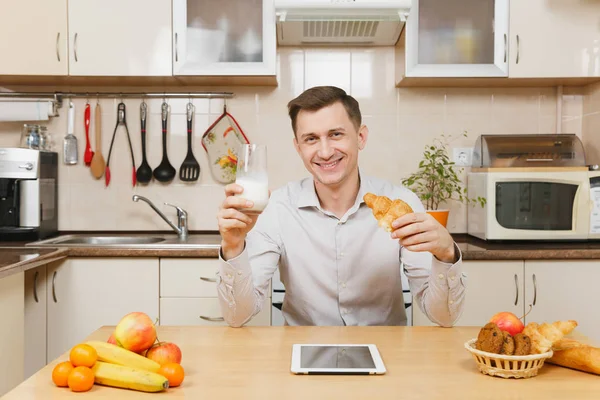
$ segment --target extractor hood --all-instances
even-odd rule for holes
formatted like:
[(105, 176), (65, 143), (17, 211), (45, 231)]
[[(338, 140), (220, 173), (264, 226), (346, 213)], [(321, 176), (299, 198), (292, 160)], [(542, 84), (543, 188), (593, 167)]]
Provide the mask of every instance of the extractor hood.
[(394, 45), (397, 41), (403, 28), (413, 0), (275, 0), (274, 4), (277, 17), (277, 40), (279, 45), (351, 45), (384, 46)]

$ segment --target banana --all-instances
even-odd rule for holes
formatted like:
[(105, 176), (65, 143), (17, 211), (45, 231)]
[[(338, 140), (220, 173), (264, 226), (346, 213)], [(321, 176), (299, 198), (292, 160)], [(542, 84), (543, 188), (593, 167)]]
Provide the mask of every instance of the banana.
[(100, 341), (89, 341), (85, 343), (94, 348), (98, 355), (98, 360), (100, 361), (136, 368), (146, 370), (152, 372), (157, 372), (160, 368), (160, 364), (136, 353), (113, 344)]
[(146, 392), (159, 392), (168, 388), (169, 384), (168, 379), (156, 373), (141, 369), (120, 365), (97, 361), (92, 368), (95, 378), (95, 383), (107, 386)]

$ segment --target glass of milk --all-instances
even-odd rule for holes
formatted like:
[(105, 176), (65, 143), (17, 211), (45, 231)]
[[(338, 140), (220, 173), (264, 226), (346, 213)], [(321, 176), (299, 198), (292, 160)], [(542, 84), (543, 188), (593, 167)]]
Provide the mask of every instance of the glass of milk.
[(254, 202), (253, 208), (244, 208), (242, 211), (249, 214), (258, 214), (262, 212), (268, 203), (269, 197), (267, 165), (267, 149), (266, 145), (258, 144), (243, 144), (238, 154), (238, 158), (236, 172), (236, 184), (243, 186), (243, 192), (235, 195)]

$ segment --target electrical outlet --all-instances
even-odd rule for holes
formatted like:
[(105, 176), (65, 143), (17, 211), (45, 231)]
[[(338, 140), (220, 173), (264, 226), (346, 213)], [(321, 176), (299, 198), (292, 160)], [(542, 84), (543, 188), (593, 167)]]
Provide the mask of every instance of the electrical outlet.
[(453, 160), (456, 166), (467, 167), (471, 166), (472, 160), (472, 148), (453, 148)]

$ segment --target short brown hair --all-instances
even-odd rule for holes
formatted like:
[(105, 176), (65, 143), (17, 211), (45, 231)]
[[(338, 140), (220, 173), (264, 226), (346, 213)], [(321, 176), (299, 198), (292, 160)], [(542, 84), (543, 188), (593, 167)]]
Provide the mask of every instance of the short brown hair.
[(294, 134), (296, 134), (296, 121), (298, 113), (302, 110), (316, 111), (340, 101), (344, 107), (356, 129), (358, 130), (362, 121), (361, 114), (358, 102), (351, 96), (346, 93), (343, 89), (332, 86), (317, 86), (306, 90), (297, 97), (288, 103), (288, 110)]

